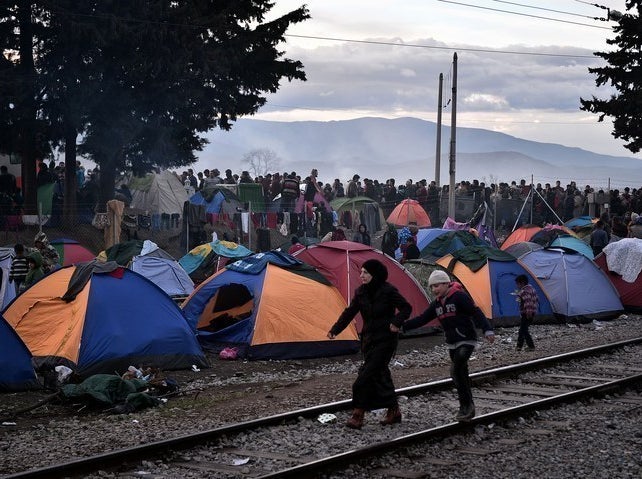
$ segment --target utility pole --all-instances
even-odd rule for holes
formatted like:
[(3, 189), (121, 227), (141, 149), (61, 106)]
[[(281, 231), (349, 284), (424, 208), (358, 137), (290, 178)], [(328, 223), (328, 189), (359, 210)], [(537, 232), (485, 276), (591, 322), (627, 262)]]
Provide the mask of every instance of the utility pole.
[(453, 60), (452, 100), (451, 127), (451, 132), (449, 160), (449, 172), (450, 176), (448, 208), (448, 216), (455, 219), (455, 184), (456, 162), (456, 115), (457, 93), (457, 53), (454, 52)]
[(443, 79), (443, 73), (439, 73), (438, 100), (437, 119), (436, 142), (435, 165), (435, 182), (438, 188), (440, 185), (440, 173), (441, 151), (441, 137), (442, 115), (442, 101)]

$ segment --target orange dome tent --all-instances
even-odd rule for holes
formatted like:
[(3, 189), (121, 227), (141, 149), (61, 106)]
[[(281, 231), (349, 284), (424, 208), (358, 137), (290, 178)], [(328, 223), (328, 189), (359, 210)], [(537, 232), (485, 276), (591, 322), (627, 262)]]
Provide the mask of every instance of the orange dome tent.
[(417, 200), (409, 199), (405, 199), (395, 207), (387, 219), (387, 222), (399, 227), (407, 226), (411, 224), (415, 225), (420, 228), (426, 228), (431, 227), (431, 221), (425, 210)]

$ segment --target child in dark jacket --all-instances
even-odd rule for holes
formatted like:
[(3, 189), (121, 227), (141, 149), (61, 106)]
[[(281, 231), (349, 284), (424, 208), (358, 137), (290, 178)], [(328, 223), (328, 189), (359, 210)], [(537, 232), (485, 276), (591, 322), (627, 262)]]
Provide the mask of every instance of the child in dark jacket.
[(446, 341), (452, 363), (450, 373), (458, 393), (460, 409), (456, 417), (456, 421), (468, 421), (475, 416), (475, 412), (469, 375), (468, 361), (477, 343), (477, 337), (476, 326), (481, 328), (484, 332), (486, 339), (490, 342), (494, 342), (494, 333), (488, 320), (467, 293), (460, 288), (451, 285), (451, 281), (447, 273), (437, 269), (429, 276), (429, 287), (436, 298), (423, 313), (405, 322), (402, 327), (404, 331), (420, 327), (435, 319), (439, 321), (444, 331)]
[(16, 244), (14, 247), (15, 256), (12, 260), (9, 276), (9, 282), (14, 284), (16, 294), (17, 296), (20, 292), (21, 287), (24, 282), (29, 270), (27, 259), (24, 253), (24, 246), (21, 244)]

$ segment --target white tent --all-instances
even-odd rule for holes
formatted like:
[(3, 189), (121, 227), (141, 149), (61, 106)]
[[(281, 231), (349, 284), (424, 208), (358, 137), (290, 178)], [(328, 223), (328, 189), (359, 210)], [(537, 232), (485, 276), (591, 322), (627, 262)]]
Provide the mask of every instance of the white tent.
[(166, 170), (159, 173), (150, 173), (143, 177), (134, 177), (130, 180), (128, 185), (132, 195), (131, 207), (137, 209), (150, 212), (148, 214), (177, 214), (182, 215), (184, 202), (188, 201), (188, 195), (183, 184), (175, 173)]
[(0, 310), (4, 309), (15, 297), (15, 288), (14, 284), (8, 281), (12, 260), (14, 256), (14, 252), (13, 248), (0, 248)]

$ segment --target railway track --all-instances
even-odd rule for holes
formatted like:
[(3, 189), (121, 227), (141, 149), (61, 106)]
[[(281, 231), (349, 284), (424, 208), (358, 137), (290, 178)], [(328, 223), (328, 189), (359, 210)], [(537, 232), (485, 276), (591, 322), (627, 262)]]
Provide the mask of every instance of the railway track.
[[(473, 373), (474, 393), (478, 415), (469, 423), (453, 423), (452, 416), (457, 408), (450, 378), (399, 389), (404, 417), (402, 424), (389, 427), (380, 426), (375, 415), (370, 414), (362, 431), (347, 430), (343, 425), (349, 414), (350, 401), (336, 402), (230, 425), (191, 435), (109, 452), (64, 463), (4, 476), (10, 478), (86, 477), (99, 471), (109, 471), (113, 477), (189, 477), (197, 473), (204, 477), (314, 477), (326, 471), (338, 470), (401, 448), (466, 432), (478, 425), (508, 421), (562, 404), (602, 396), (642, 385), (642, 338), (629, 340)], [(324, 424), (317, 420), (321, 414), (336, 415), (336, 421)]]

